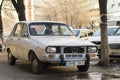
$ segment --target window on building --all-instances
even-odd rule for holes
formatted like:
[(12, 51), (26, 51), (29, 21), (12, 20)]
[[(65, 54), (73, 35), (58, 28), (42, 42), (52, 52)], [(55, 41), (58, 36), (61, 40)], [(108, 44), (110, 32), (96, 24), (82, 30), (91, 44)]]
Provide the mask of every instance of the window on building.
[(118, 3), (118, 7), (120, 7), (120, 3)]
[(114, 4), (112, 4), (111, 7), (112, 8), (116, 5)]

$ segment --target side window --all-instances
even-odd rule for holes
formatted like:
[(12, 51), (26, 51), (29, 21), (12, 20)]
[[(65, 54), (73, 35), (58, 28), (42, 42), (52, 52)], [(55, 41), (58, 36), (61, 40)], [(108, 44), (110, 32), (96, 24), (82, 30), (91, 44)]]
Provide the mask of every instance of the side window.
[(26, 37), (25, 34), (28, 33), (27, 25), (25, 24), (23, 24), (21, 36), (24, 37)]
[(22, 29), (21, 24), (17, 24), (14, 34), (14, 36), (18, 37), (21, 36), (21, 31)]

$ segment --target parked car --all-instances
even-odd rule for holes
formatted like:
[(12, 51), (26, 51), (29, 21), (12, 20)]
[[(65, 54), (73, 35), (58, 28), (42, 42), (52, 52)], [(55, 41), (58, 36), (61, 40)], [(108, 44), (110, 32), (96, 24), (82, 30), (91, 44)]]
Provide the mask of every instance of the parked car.
[(108, 40), (109, 44), (109, 48), (110, 54), (109, 52), (110, 60), (120, 60), (120, 26), (116, 31), (113, 36), (109, 36), (109, 42)]
[(48, 64), (63, 66), (77, 66), (79, 72), (80, 71), (87, 71), (89, 68), (90, 58), (98, 57), (97, 56), (97, 46), (94, 44), (88, 41), (79, 40), (81, 39), (75, 37), (70, 29), (67, 24), (59, 22), (47, 21), (21, 21), (17, 23), (16, 23), (12, 32), (5, 42), (5, 47), (7, 51), (8, 55), (8, 62), (10, 65), (14, 65), (17, 59), (21, 59), (26, 61), (30, 61), (32, 64), (32, 69), (34, 73), (42, 73), (44, 69), (45, 65), (47, 68)]
[[(118, 26), (108, 26), (108, 42), (110, 51), (109, 55), (111, 56), (112, 52), (111, 50), (113, 49), (110, 49), (111, 42), (118, 43), (120, 42), (120, 41), (116, 42), (117, 40), (116, 41), (117, 37), (114, 35), (115, 31), (120, 27)], [(101, 36), (100, 29), (98, 29), (93, 35), (92, 37), (88, 39), (88, 41), (92, 41), (91, 42), (96, 44), (97, 45), (98, 45), (99, 50), (98, 51), (98, 55), (100, 58), (101, 54)], [(110, 57), (111, 60), (115, 58)], [(115, 50), (115, 52), (118, 52), (118, 50)], [(117, 56), (116, 58), (118, 59)], [(114, 39), (115, 39), (115, 40), (114, 41)]]
[(93, 35), (94, 31), (90, 29), (74, 29), (72, 30), (76, 37), (86, 40)]

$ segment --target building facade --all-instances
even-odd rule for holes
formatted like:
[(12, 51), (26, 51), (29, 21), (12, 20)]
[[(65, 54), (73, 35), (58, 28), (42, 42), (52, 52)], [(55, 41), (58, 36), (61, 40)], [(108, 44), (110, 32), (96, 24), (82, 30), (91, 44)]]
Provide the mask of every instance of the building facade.
[(116, 21), (120, 20), (120, 0), (108, 0), (107, 6), (108, 16), (108, 21)]

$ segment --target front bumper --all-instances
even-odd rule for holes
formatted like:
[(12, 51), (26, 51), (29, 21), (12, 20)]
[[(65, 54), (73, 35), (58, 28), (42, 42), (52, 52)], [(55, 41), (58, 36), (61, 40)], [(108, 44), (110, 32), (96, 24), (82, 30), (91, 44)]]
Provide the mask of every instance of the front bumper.
[[(46, 54), (46, 58), (45, 58), (41, 61), (46, 62), (53, 64), (56, 64), (64, 66), (70, 66), (81, 65), (85, 65), (86, 59), (87, 61), (86, 54), (50, 54)], [(62, 57), (60, 56), (62, 55)]]

